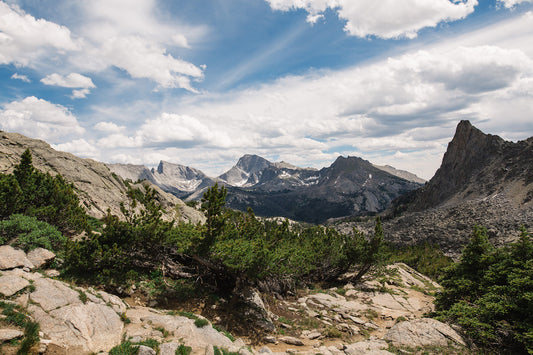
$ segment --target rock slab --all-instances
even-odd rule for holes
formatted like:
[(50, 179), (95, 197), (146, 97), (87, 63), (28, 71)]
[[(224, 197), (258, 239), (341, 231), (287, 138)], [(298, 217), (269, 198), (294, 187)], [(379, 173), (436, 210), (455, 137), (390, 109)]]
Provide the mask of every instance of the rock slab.
[(429, 318), (422, 318), (409, 321), (400, 322), (393, 326), (385, 336), (384, 339), (391, 342), (396, 346), (408, 346), (412, 347), (421, 346), (447, 346), (449, 341), (465, 346), (465, 343), (460, 335), (456, 332), (448, 325), (437, 320)]

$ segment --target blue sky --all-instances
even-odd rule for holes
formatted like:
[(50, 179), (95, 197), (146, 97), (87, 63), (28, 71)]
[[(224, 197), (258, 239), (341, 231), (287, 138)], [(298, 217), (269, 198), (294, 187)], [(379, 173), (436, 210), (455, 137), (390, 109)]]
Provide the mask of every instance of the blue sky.
[(328, 166), (338, 155), (356, 155), (374, 162), (409, 170), (428, 180), (436, 171), (459, 120), (468, 119), (482, 130), (514, 141), (533, 136), (533, 0), (479, 0), (247, 0), (97, 0), (91, 1), (53, 0), (0, 1), (0, 129), (48, 141), (54, 148), (102, 161), (154, 165), (163, 160), (199, 168), (213, 177), (230, 168), (242, 154), (258, 154), (272, 160), (313, 167)]

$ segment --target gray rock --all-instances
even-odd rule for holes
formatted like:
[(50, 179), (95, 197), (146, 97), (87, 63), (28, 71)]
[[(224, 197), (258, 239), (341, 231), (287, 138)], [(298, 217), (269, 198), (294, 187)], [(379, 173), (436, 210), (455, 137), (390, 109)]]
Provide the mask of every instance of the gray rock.
[(123, 324), (118, 315), (109, 307), (105, 305), (89, 302), (86, 304), (81, 303), (68, 305), (53, 310), (48, 313), (36, 305), (30, 305), (28, 309), (33, 318), (38, 322), (46, 338), (51, 340), (66, 351), (70, 353), (74, 353), (74, 351), (85, 352), (92, 352), (107, 351), (121, 342), (123, 328)]
[(58, 270), (52, 269), (47, 269), (49, 270), (45, 270), (45, 274), (50, 277), (57, 277), (61, 274), (60, 273)]
[(298, 346), (302, 346), (305, 344), (300, 339), (288, 336), (284, 336), (286, 337), (281, 337), (279, 340), (287, 344), (292, 345)]
[(31, 250), (27, 255), (27, 257), (30, 261), (35, 267), (36, 268), (40, 268), (42, 267), (55, 258), (55, 254), (52, 252), (46, 249), (42, 248), (38, 248)]
[(156, 351), (149, 347), (144, 345), (140, 345), (138, 351), (137, 355), (156, 355)]
[(0, 248), (0, 270), (6, 270), (20, 267), (24, 267), (24, 266), (32, 268), (34, 267), (32, 263), (28, 260), (24, 251), (19, 249), (14, 248), (9, 245), (2, 245)]
[(273, 336), (265, 336), (264, 338), (264, 342), (268, 343), (272, 343), (273, 344), (277, 343), (277, 341), (275, 337)]
[(137, 308), (131, 308), (126, 311), (126, 315), (132, 322), (126, 326), (126, 333), (131, 335), (135, 334), (148, 338), (152, 332), (153, 329), (161, 327), (168, 331), (173, 339), (178, 339), (187, 346), (192, 347), (194, 352), (203, 351), (208, 347), (216, 346), (227, 349), (234, 345), (232, 341), (209, 325), (201, 328), (195, 327), (194, 320), (184, 317), (157, 313), (157, 311), (147, 308), (139, 307)]
[(398, 323), (391, 328), (386, 334), (384, 339), (391, 342), (396, 346), (409, 346), (413, 347), (420, 346), (446, 346), (450, 340), (451, 341), (464, 346), (465, 344), (461, 336), (448, 325), (434, 319), (426, 318), (422, 318)]
[(9, 297), (13, 295), (19, 291), (30, 285), (29, 281), (21, 277), (10, 275), (6, 275), (4, 276), (0, 276), (0, 293), (7, 297)]
[(347, 355), (357, 355), (374, 354), (378, 355), (379, 354), (391, 354), (390, 352), (383, 350), (388, 348), (388, 343), (382, 340), (367, 340), (347, 345), (344, 351)]
[(66, 305), (78, 304), (82, 304), (82, 302), (79, 298), (80, 294), (66, 285), (65, 283), (55, 280), (45, 278), (41, 278), (34, 282), (36, 289), (30, 296), (31, 301), (40, 305), (44, 311), (50, 311)]
[(307, 334), (307, 338), (311, 340), (313, 340), (319, 338), (321, 335), (321, 333), (316, 331), (314, 331)]
[(179, 348), (179, 344), (177, 343), (171, 342), (173, 343), (165, 343), (160, 345), (160, 355), (175, 355), (176, 350)]
[(22, 331), (13, 329), (0, 329), (0, 344), (7, 341), (18, 338), (22, 337), (24, 334)]
[(265, 346), (262, 347), (257, 351), (261, 354), (271, 354), (272, 352), (272, 351), (269, 347)]

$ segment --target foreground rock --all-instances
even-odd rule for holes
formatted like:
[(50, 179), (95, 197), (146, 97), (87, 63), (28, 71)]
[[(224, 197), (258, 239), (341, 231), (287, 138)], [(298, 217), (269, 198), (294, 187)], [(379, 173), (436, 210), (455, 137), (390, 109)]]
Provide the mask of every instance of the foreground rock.
[(407, 346), (411, 347), (426, 346), (447, 346), (449, 342), (452, 342), (464, 346), (466, 345), (461, 336), (448, 325), (438, 321), (438, 320), (427, 318), (401, 322), (392, 327), (385, 336), (384, 339), (391, 342), (394, 346)]
[(26, 267), (33, 268), (33, 265), (26, 256), (23, 250), (16, 249), (8, 245), (2, 245), (0, 248), (0, 270), (6, 270), (15, 268), (20, 267)]

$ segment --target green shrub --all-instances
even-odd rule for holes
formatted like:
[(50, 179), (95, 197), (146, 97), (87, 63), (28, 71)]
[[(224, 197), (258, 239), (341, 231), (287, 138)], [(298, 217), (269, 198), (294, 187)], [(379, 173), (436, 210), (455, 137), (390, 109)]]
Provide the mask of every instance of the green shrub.
[(202, 328), (208, 325), (209, 324), (208, 320), (202, 318), (198, 318), (194, 321), (194, 325), (199, 328)]
[(477, 345), (490, 351), (509, 353), (533, 353), (533, 243), (528, 232), (524, 228), (518, 241), (496, 249), (489, 243), (486, 230), (475, 226), (470, 243), (464, 249), (459, 262), (446, 269), (440, 284), (444, 287), (442, 292), (437, 294), (435, 303), (438, 319), (459, 324)]
[(20, 347), (17, 352), (17, 355), (24, 355), (29, 354), (32, 347), (39, 342), (40, 338), (39, 337), (39, 333), (40, 327), (38, 323), (33, 321), (29, 321), (25, 323), (24, 332), (24, 337), (21, 343)]
[(139, 350), (139, 345), (134, 344), (130, 341), (126, 341), (122, 343), (121, 344), (114, 347), (109, 351), (109, 355), (137, 355), (137, 354)]
[(176, 349), (175, 354), (176, 355), (188, 355), (191, 353), (192, 349), (191, 347), (180, 344), (178, 348)]
[(67, 238), (53, 226), (45, 222), (40, 221), (33, 217), (15, 214), (8, 219), (0, 222), (0, 233), (7, 241), (11, 241), (12, 245), (28, 251), (40, 247), (54, 251), (58, 251), (62, 249), (67, 242)]

